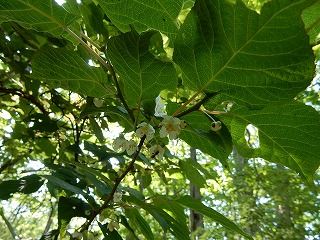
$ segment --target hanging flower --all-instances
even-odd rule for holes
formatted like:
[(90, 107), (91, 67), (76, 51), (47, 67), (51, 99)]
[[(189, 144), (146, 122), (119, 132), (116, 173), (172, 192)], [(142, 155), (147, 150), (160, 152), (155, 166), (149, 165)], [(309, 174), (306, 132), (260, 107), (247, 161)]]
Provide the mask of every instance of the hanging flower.
[(120, 152), (124, 152), (126, 150), (127, 144), (127, 140), (122, 136), (120, 136), (114, 140), (113, 145), (113, 149), (116, 151)]
[(152, 158), (157, 158), (158, 160), (162, 160), (163, 158), (164, 152), (164, 148), (158, 144), (157, 144), (153, 146), (152, 146), (149, 151), (150, 151), (151, 157)]
[(113, 197), (113, 199), (114, 203), (118, 203), (122, 201), (122, 193), (116, 192)]
[(155, 131), (153, 127), (151, 125), (144, 122), (140, 123), (137, 127), (136, 133), (137, 137), (142, 138), (145, 134), (148, 141), (152, 139), (154, 135)]
[(107, 227), (110, 232), (111, 230), (111, 233), (114, 229), (119, 228), (119, 223), (114, 221), (110, 221), (112, 222), (108, 223)]
[(164, 138), (165, 137), (168, 135), (171, 140), (177, 138), (181, 131), (181, 125), (185, 126), (184, 125), (180, 119), (170, 116), (164, 116), (164, 118), (162, 122), (158, 125), (162, 126), (160, 132), (160, 137)]
[(222, 125), (220, 121), (214, 121), (213, 123), (212, 121), (211, 128), (212, 131), (217, 131), (221, 129), (222, 127)]
[(137, 149), (137, 145), (135, 141), (131, 140), (130, 140), (126, 142), (126, 150), (128, 155), (132, 155)]
[(98, 98), (94, 98), (93, 101), (94, 105), (99, 108), (103, 106), (104, 101), (103, 100)]

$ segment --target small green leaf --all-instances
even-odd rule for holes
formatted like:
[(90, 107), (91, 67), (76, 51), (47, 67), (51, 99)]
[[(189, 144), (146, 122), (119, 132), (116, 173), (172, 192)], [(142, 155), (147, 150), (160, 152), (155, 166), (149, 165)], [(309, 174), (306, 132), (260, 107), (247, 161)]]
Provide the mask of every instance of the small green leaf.
[(222, 225), (227, 228), (236, 232), (240, 234), (248, 239), (253, 239), (252, 237), (244, 232), (234, 223), (225, 217), (221, 214), (210, 208), (204, 205), (201, 201), (194, 199), (189, 196), (184, 196), (176, 200), (176, 202), (191, 209), (200, 213), (201, 214), (210, 218), (214, 221)]
[(133, 127), (133, 125), (128, 114), (126, 110), (122, 108), (114, 106), (102, 107), (98, 108), (98, 107), (93, 106), (85, 109), (81, 112), (80, 118), (83, 118), (91, 114), (104, 113), (104, 115), (108, 118), (109, 122), (118, 122), (121, 126), (125, 128), (126, 131), (132, 131)]
[(185, 173), (186, 177), (186, 178), (190, 180), (190, 182), (194, 183), (196, 185), (200, 188), (204, 188), (206, 183), (206, 181), (204, 178), (193, 165), (191, 165), (187, 164), (187, 162), (183, 160), (180, 160), (179, 163), (179, 165), (184, 175)]
[(230, 134), (225, 126), (220, 130), (215, 132), (211, 130), (211, 125), (212, 121), (207, 118), (203, 113), (193, 112), (181, 118), (186, 121), (188, 125), (187, 128), (183, 129), (180, 134), (179, 137), (191, 146), (202, 151), (204, 153), (208, 154), (213, 157), (218, 159), (222, 163), (224, 168), (229, 169), (227, 159), (232, 150), (232, 143)]
[(64, 189), (72, 192), (76, 194), (80, 194), (84, 196), (86, 196), (88, 195), (79, 188), (64, 181), (57, 177), (49, 175), (43, 175), (42, 177), (46, 178), (49, 182)]
[(92, 131), (99, 141), (101, 143), (105, 142), (104, 141), (104, 138), (101, 128), (97, 122), (93, 117), (89, 117), (90, 124), (91, 128)]
[(126, 210), (125, 208), (125, 213), (130, 222), (137, 228), (139, 228), (141, 232), (146, 238), (151, 240), (154, 239), (154, 236), (150, 227), (146, 220), (142, 217), (137, 209), (133, 208), (127, 208)]
[(68, 224), (73, 217), (79, 217), (88, 218), (88, 217), (85, 213), (86, 210), (90, 209), (89, 205), (77, 198), (67, 198), (63, 196), (59, 198), (58, 207), (58, 224), (60, 231), (61, 236), (65, 236), (64, 235), (66, 231), (66, 228)]
[(43, 184), (44, 181), (37, 175), (30, 175), (16, 180), (12, 180), (4, 181), (0, 183), (0, 199), (6, 200), (10, 198), (12, 194), (18, 192), (26, 194), (30, 194), (37, 191)]
[(123, 94), (130, 106), (136, 108), (142, 106), (142, 104), (152, 102), (155, 107), (155, 100), (162, 89), (175, 90), (177, 83), (177, 78), (175, 69), (172, 63), (157, 60), (149, 51), (150, 39), (154, 33), (150, 32), (144, 33), (141, 36), (133, 31), (110, 39), (108, 45), (107, 52), (112, 64), (120, 77), (121, 85), (123, 89)]
[(32, 78), (47, 82), (50, 85), (55, 88), (59, 88), (60, 87), (77, 93), (99, 98), (103, 98), (114, 94), (113, 88), (106, 82), (107, 74), (102, 69), (89, 66), (76, 52), (61, 48), (42, 47), (35, 55), (32, 62), (33, 69)]
[(104, 240), (123, 240), (121, 236), (115, 229), (112, 231), (111, 231), (107, 228), (108, 224), (109, 223), (102, 225), (104, 224), (98, 223), (99, 226), (104, 236)]

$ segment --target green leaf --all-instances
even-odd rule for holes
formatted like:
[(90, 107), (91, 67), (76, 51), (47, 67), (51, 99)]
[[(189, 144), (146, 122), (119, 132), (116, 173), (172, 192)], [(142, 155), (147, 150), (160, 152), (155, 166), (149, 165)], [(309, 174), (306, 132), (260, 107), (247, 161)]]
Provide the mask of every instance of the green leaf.
[(170, 37), (170, 36), (174, 37), (176, 34), (179, 28), (177, 19), (185, 1), (183, 0), (176, 0), (174, 1), (170, 0), (160, 1), (138, 0), (134, 1), (128, 0), (97, 0), (107, 15), (116, 26), (123, 32), (129, 32), (132, 25), (138, 33), (144, 32), (151, 29), (160, 31)]
[(134, 231), (129, 224), (125, 216), (124, 215), (120, 215), (121, 220), (121, 224), (126, 227), (126, 229), (133, 235), (131, 236), (135, 238), (133, 239), (139, 240), (139, 239), (136, 235)]
[(49, 181), (49, 182), (64, 189), (72, 192), (76, 194), (80, 194), (86, 197), (87, 195), (86, 193), (82, 191), (83, 190), (79, 188), (64, 181), (57, 177), (49, 175), (48, 175), (41, 176), (45, 178)]
[[(260, 110), (250, 110), (243, 106), (235, 105), (231, 109), (230, 113), (220, 117), (228, 127), (232, 135), (234, 143), (241, 154), (245, 157), (260, 157), (273, 162), (282, 164), (290, 168), (300, 174), (302, 178), (313, 186), (313, 176), (320, 164), (320, 138), (319, 134), (320, 130), (320, 116), (318, 112), (311, 107), (295, 101), (269, 105)], [(244, 135), (245, 129), (250, 123), (258, 128), (259, 140), (259, 148), (249, 148)]]
[(63, 237), (66, 231), (66, 228), (68, 224), (73, 217), (79, 217), (88, 218), (88, 217), (85, 213), (86, 210), (90, 209), (89, 205), (77, 198), (71, 197), (73, 198), (67, 198), (63, 196), (59, 198), (58, 207), (58, 224), (60, 231), (60, 233)]
[(203, 173), (207, 180), (208, 179), (217, 179), (218, 175), (216, 173), (214, 174), (210, 173), (209, 171), (196, 161), (190, 158), (186, 159), (186, 164), (192, 166), (196, 169)]
[(5, 22), (11, 21), (16, 22), (23, 27), (27, 29), (32, 29), (39, 32), (46, 32), (51, 34), (59, 38), (64, 35), (66, 36), (69, 35), (67, 30), (70, 25), (77, 20), (78, 16), (69, 13), (64, 9), (57, 4), (55, 0), (31, 0), (33, 1), (25, 0), (0, 0), (0, 23)]
[(19, 179), (20, 180), (12, 180), (4, 181), (0, 183), (0, 199), (5, 200), (9, 199), (12, 195), (14, 193), (18, 192), (26, 194), (30, 194), (37, 191), (43, 184), (44, 181), (37, 175), (33, 174)]
[(232, 150), (232, 143), (230, 134), (224, 126), (220, 131), (215, 132), (211, 130), (211, 126), (212, 120), (210, 120), (202, 113), (197, 112), (193, 112), (181, 118), (186, 121), (188, 125), (187, 128), (183, 129), (179, 136), (183, 140), (191, 146), (202, 151), (202, 152), (210, 155), (219, 160), (225, 168), (229, 168), (227, 161), (227, 159)]
[(135, 197), (134, 195), (130, 195), (129, 197), (127, 196), (123, 196), (123, 200), (134, 204), (140, 207), (146, 211), (154, 217), (159, 223), (164, 230), (165, 231), (169, 230), (176, 238), (177, 239), (182, 240), (189, 239), (189, 231), (186, 222), (180, 222), (178, 221), (156, 204), (148, 204)]
[(302, 14), (302, 18), (305, 24), (306, 30), (306, 31), (310, 37), (310, 42), (311, 44), (315, 44), (319, 43), (320, 39), (319, 32), (320, 34), (320, 14), (319, 16), (320, 8), (320, 2), (317, 2), (308, 8), (304, 10)]
[(37, 113), (30, 115), (24, 119), (24, 122), (31, 123), (34, 125), (29, 129), (36, 131), (52, 133), (57, 131), (59, 128), (56, 121), (52, 120), (48, 115)]
[(48, 47), (44, 47), (35, 54), (32, 62), (33, 72), (31, 77), (38, 80), (46, 82), (55, 88), (63, 88), (77, 93), (99, 98), (103, 98), (114, 94), (113, 88), (106, 82), (107, 74), (102, 69), (89, 66), (76, 52), (61, 48), (60, 49)]
[(117, 122), (128, 131), (128, 132), (133, 130), (133, 125), (128, 114), (126, 110), (120, 107), (112, 106), (102, 107), (98, 108), (98, 107), (93, 106), (85, 109), (81, 112), (80, 118), (83, 118), (91, 114), (103, 113), (107, 117), (110, 122)]
[(189, 196), (184, 196), (174, 201), (180, 204), (196, 211), (203, 215), (208, 217), (214, 221), (222, 225), (227, 228), (236, 232), (240, 234), (248, 239), (253, 239), (252, 237), (244, 232), (234, 223), (216, 211), (204, 205), (201, 201), (194, 199)]
[(94, 117), (90, 116), (89, 118), (90, 124), (91, 129), (95, 136), (96, 136), (100, 143), (103, 143), (104, 142), (104, 138), (103, 133), (101, 129), (101, 128), (97, 122)]
[(115, 230), (111, 231), (107, 228), (108, 224), (109, 223), (102, 225), (104, 224), (102, 224), (98, 222), (98, 224), (104, 236), (104, 240), (123, 240), (119, 233), (114, 229)]
[(190, 182), (194, 183), (196, 185), (200, 188), (204, 188), (206, 183), (206, 181), (202, 175), (199, 172), (193, 165), (189, 165), (186, 161), (182, 160), (180, 160), (179, 163), (179, 165), (182, 171), (186, 176), (186, 178), (190, 180)]
[(256, 108), (278, 100), (291, 99), (310, 84), (314, 74), (314, 56), (304, 29), (304, 25), (300, 17), (302, 10), (317, 0), (302, 0), (298, 1), (284, 0), (276, 0), (266, 3), (261, 10), (261, 15), (249, 9), (239, 0), (234, 5), (229, 1), (207, 0), (198, 0), (182, 26), (175, 42), (173, 59), (182, 70), (183, 83), (198, 93), (220, 92), (221, 101), (228, 100), (238, 101)]
[(87, 32), (88, 32), (88, 36), (93, 36), (96, 34), (101, 34), (105, 36), (106, 37), (108, 37), (108, 32), (105, 26), (103, 21), (104, 13), (101, 8), (97, 6), (94, 2), (91, 2), (87, 4), (83, 2), (81, 2), (80, 6), (79, 4), (79, 9), (83, 17), (83, 19), (85, 23)]
[(119, 74), (123, 90), (123, 93), (129, 105), (135, 108), (140, 107), (143, 101), (146, 103), (152, 102), (155, 106), (155, 99), (163, 89), (174, 90), (177, 84), (177, 78), (175, 69), (172, 63), (167, 62), (163, 62), (154, 58), (154, 57), (149, 51), (149, 45), (150, 39), (154, 33), (152, 32), (145, 33), (140, 36), (135, 32), (133, 30), (132, 32), (120, 35), (121, 36), (114, 37), (109, 40), (107, 51), (109, 57), (117, 73)]
[(125, 214), (129, 220), (135, 227), (140, 229), (141, 233), (147, 238), (145, 239), (154, 239), (154, 236), (150, 227), (146, 220), (142, 217), (137, 209), (133, 208), (129, 208), (125, 209)]

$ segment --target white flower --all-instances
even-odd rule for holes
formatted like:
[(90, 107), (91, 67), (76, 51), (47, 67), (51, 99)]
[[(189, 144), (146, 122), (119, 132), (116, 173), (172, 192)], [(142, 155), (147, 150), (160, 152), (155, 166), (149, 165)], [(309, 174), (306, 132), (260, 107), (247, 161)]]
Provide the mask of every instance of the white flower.
[(166, 106), (161, 100), (160, 94), (156, 99), (155, 115), (156, 116), (162, 117), (163, 116), (167, 114), (165, 112)]
[(83, 237), (82, 233), (78, 232), (79, 231), (75, 231), (71, 234), (72, 238), (78, 239), (82, 239)]
[(169, 134), (169, 138), (172, 140), (177, 138), (181, 131), (181, 126), (179, 125), (183, 125), (181, 120), (177, 118), (170, 116), (166, 116), (162, 117), (164, 118), (162, 122), (158, 125), (162, 126), (160, 132), (160, 137), (164, 138), (165, 137)]
[(117, 222), (113, 221), (109, 222), (111, 223), (108, 223), (107, 227), (109, 231), (111, 231), (112, 232), (115, 228), (119, 228), (119, 224)]
[(103, 106), (104, 101), (103, 100), (98, 98), (94, 98), (93, 101), (94, 105), (99, 108)]
[(217, 131), (221, 129), (222, 127), (222, 125), (220, 121), (214, 121), (216, 122), (212, 122), (211, 126), (211, 130), (213, 131)]
[(113, 149), (116, 151), (120, 152), (124, 152), (126, 149), (127, 144), (127, 140), (122, 136), (121, 136), (117, 138), (116, 138), (113, 143)]
[(153, 146), (149, 149), (151, 156), (151, 158), (157, 158), (158, 160), (162, 160), (164, 153), (164, 148), (162, 147), (158, 144)]
[(113, 197), (113, 199), (114, 203), (118, 203), (122, 201), (122, 193), (116, 192)]
[(132, 155), (137, 149), (137, 144), (132, 140), (130, 140), (126, 142), (126, 150), (128, 154), (128, 155)]
[(137, 127), (136, 133), (137, 137), (142, 138), (145, 134), (148, 141), (152, 139), (154, 135), (155, 131), (153, 127), (151, 125), (144, 122), (140, 123)]

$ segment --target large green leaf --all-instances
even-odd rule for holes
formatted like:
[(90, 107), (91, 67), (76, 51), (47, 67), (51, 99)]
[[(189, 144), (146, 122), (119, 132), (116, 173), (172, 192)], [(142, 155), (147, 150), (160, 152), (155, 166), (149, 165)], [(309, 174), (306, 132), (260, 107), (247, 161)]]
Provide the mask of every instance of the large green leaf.
[(261, 10), (261, 15), (249, 9), (239, 0), (234, 5), (231, 1), (213, 0), (198, 0), (186, 19), (175, 42), (174, 61), (179, 65), (183, 72), (183, 80), (185, 85), (199, 92), (219, 92), (224, 100), (235, 100), (256, 107), (260, 107), (271, 102), (292, 98), (310, 84), (314, 74), (314, 56), (300, 16), (303, 9), (312, 4), (316, 0), (301, 0), (297, 1), (285, 0), (276, 0), (266, 3)]
[(54, 0), (9, 0), (0, 0), (0, 22), (14, 21), (25, 28), (35, 30), (39, 32), (46, 32), (51, 34), (59, 38), (64, 35), (67, 36), (67, 28), (79, 17), (68, 12), (57, 4)]
[(154, 57), (149, 51), (149, 47), (150, 39), (154, 33), (150, 32), (140, 35), (133, 31), (110, 39), (108, 46), (107, 52), (112, 64), (119, 75), (123, 86), (123, 93), (130, 106), (137, 107), (141, 105), (142, 101), (147, 102), (152, 101), (155, 105), (155, 98), (157, 97), (161, 90), (165, 89), (174, 90), (177, 84), (177, 78), (175, 69), (172, 63), (167, 62), (163, 62), (154, 58)]
[[(226, 114), (220, 117), (227, 125), (232, 135), (234, 143), (242, 155), (246, 157), (260, 157), (273, 162), (280, 163), (292, 169), (301, 175), (303, 179), (313, 185), (313, 175), (320, 165), (320, 138), (319, 134), (320, 130), (320, 116), (318, 112), (311, 107), (298, 102), (291, 101), (285, 103), (269, 105), (260, 110), (250, 110), (245, 107), (237, 105), (233, 106), (229, 114)], [(259, 148), (249, 148), (245, 138), (245, 129), (250, 123), (258, 128), (259, 144)]]
[(106, 82), (107, 74), (102, 69), (89, 66), (76, 52), (67, 50), (62, 48), (61, 49), (46, 47), (44, 47), (36, 53), (32, 61), (33, 71), (31, 77), (46, 82), (55, 88), (60, 87), (77, 93), (99, 98), (109, 96), (114, 94), (114, 91), (110, 85)]
[(204, 205), (201, 201), (194, 199), (189, 196), (184, 196), (176, 200), (176, 202), (182, 205), (200, 213), (201, 214), (210, 218), (214, 221), (222, 225), (227, 228), (236, 232), (240, 234), (248, 239), (253, 239), (252, 237), (244, 232), (234, 223), (225, 217), (221, 214), (210, 208)]
[(98, 0), (99, 3), (108, 16), (111, 20), (122, 32), (126, 32), (130, 31), (132, 26), (140, 33), (152, 29), (157, 30), (169, 36), (173, 36), (177, 33), (178, 29), (178, 16), (183, 6), (184, 0), (164, 0), (160, 1), (140, 0), (134, 0), (136, 1), (128, 0)]

